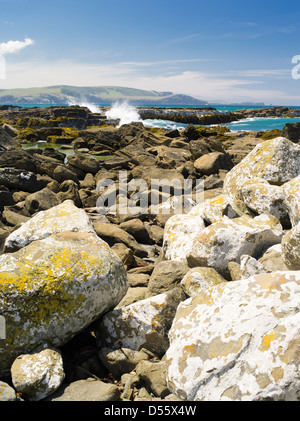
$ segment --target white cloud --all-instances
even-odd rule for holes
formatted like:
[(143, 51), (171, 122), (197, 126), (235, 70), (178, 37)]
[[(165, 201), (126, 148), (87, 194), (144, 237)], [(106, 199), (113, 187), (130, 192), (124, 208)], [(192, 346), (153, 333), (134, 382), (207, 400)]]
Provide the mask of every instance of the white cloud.
[(22, 49), (34, 44), (34, 41), (28, 37), (23, 40), (25, 41), (9, 41), (5, 43), (0, 43), (0, 55), (3, 55), (16, 53), (22, 50)]
[[(294, 89), (289, 91), (281, 89), (276, 79), (283, 77), (285, 73), (285, 69), (223, 72), (182, 71), (182, 69), (170, 74), (163, 69), (157, 69), (154, 75), (152, 67), (161, 64), (169, 64), (168, 60), (160, 62), (122, 62), (111, 64), (99, 64), (79, 63), (67, 60), (48, 62), (41, 61), (23, 62), (7, 62), (6, 82), (1, 83), (1, 89), (51, 86), (62, 84), (66, 85), (85, 86), (117, 85), (149, 90), (166, 91), (171, 91), (175, 93), (190, 95), (197, 98), (207, 100), (211, 102), (221, 100), (228, 102), (242, 102), (246, 101), (279, 104), (299, 104), (300, 96)], [(274, 77), (273, 86), (265, 87), (266, 76), (269, 80), (272, 73)]]

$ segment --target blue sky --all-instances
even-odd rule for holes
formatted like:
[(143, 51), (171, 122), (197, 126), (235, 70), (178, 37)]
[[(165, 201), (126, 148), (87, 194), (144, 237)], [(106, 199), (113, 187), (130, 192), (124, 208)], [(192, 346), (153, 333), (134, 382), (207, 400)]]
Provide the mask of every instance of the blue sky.
[(271, 0), (245, 2), (229, 0), (225, 1), (177, 0), (96, 0), (60, 0), (43, 1), (31, 0), (0, 0), (0, 53), (6, 64), (6, 79), (0, 79), (0, 89), (55, 85), (62, 84), (85, 86), (116, 85), (186, 94), (213, 102), (235, 102), (250, 101), (271, 104), (300, 105), (300, 79), (292, 78), (292, 58), (300, 53), (300, 3)]

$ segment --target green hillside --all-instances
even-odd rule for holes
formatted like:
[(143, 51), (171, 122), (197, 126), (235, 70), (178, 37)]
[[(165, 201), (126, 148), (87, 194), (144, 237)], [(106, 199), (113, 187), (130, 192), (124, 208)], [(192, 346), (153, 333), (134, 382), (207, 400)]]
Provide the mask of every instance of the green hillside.
[(34, 88), (0, 90), (0, 100), (1, 104), (19, 104), (23, 103), (34, 104), (65, 104), (76, 101), (84, 101), (96, 104), (110, 104), (119, 100), (127, 100), (136, 105), (143, 104), (149, 104), (158, 105), (162, 104), (193, 105), (205, 105), (206, 102), (184, 95), (173, 94), (172, 92), (164, 92), (150, 91), (126, 87), (113, 86), (81, 87), (62, 85), (48, 87)]

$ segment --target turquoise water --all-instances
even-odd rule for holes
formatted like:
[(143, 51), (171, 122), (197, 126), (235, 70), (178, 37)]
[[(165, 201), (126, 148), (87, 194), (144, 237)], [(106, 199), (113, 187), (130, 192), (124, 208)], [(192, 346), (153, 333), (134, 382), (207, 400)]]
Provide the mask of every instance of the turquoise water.
[(300, 122), (300, 117), (298, 118), (249, 118), (222, 125), (228, 127), (232, 131), (265, 131), (269, 130), (276, 129), (282, 130), (286, 123), (293, 123)]
[[(258, 118), (249, 118), (230, 123), (224, 124), (222, 125), (227, 127), (232, 131), (263, 131), (277, 129), (281, 130), (288, 123), (300, 122), (300, 117), (290, 118)], [(148, 127), (165, 128), (170, 130), (177, 128), (182, 131), (188, 124), (177, 123), (166, 120), (146, 120), (142, 122)], [(268, 108), (272, 106), (256, 106), (228, 105), (208, 104), (207, 106), (213, 107), (220, 111), (234, 111), (244, 109), (251, 109)], [(14, 104), (26, 108), (54, 106), (65, 106), (69, 104)], [(188, 105), (168, 106), (160, 105), (160, 107), (173, 108), (180, 108), (184, 107), (195, 108), (199, 108), (199, 106), (192, 106)], [(93, 108), (97, 107), (112, 106), (109, 104), (104, 104), (98, 105), (92, 104)], [(300, 107), (287, 106), (290, 108), (300, 110)], [(145, 105), (146, 108), (152, 105)]]

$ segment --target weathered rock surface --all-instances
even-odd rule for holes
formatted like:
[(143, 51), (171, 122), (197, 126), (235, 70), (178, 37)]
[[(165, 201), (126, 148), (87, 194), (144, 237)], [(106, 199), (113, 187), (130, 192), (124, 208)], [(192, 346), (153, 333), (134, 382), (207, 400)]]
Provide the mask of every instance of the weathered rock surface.
[(284, 194), (284, 201), (286, 208), (287, 206), (289, 216), (292, 226), (297, 225), (300, 220), (300, 176), (298, 176), (287, 182), (282, 186)]
[(281, 247), (282, 245), (282, 255), (285, 265), (291, 270), (300, 270), (300, 222), (297, 225), (285, 234), (282, 240)]
[(87, 402), (114, 401), (118, 401), (120, 397), (120, 392), (117, 386), (112, 384), (106, 383), (100, 380), (90, 379), (85, 380), (79, 380), (66, 385), (53, 395), (46, 399), (47, 401), (60, 402), (60, 401), (67, 402)]
[(41, 240), (53, 234), (65, 231), (95, 233), (94, 228), (85, 211), (76, 207), (72, 201), (68, 200), (48, 210), (44, 211), (38, 213), (25, 223), (18, 229), (9, 235), (5, 242), (5, 252), (13, 252), (31, 243), (32, 241)]
[(97, 335), (100, 346), (118, 350), (121, 341), (122, 346), (134, 350), (139, 350), (143, 347), (160, 356), (165, 353), (169, 345), (168, 336), (168, 332), (171, 326), (178, 305), (184, 298), (183, 292), (178, 287), (172, 290), (143, 300), (119, 309), (111, 311), (103, 316), (97, 328)]
[(4, 382), (0, 381), (0, 402), (12, 402), (17, 401), (17, 396), (15, 391), (11, 386)]
[(212, 267), (224, 277), (228, 277), (228, 263), (232, 261), (239, 263), (240, 258), (244, 253), (253, 257), (259, 257), (268, 248), (273, 245), (281, 242), (282, 234), (282, 230), (281, 226), (276, 218), (270, 215), (261, 215), (254, 218), (245, 215), (239, 218), (231, 219), (224, 217), (221, 222), (217, 222), (207, 227), (199, 234), (195, 236), (190, 251), (186, 256), (189, 267), (199, 266)]
[(187, 255), (191, 250), (195, 236), (201, 233), (205, 228), (204, 220), (200, 216), (184, 215), (175, 215), (170, 217), (166, 223), (164, 231), (163, 248), (165, 257), (167, 260), (178, 261), (185, 261)]
[(55, 392), (60, 386), (65, 378), (65, 374), (63, 368), (63, 361), (60, 353), (55, 349), (47, 349), (37, 350), (31, 354), (21, 355), (16, 359), (12, 365), (11, 370), (12, 381), (15, 389), (17, 392), (22, 394), (23, 398), (30, 401), (37, 401), (41, 400)]
[(233, 200), (237, 198), (241, 199), (240, 194), (240, 190), (243, 183), (248, 179), (255, 177), (262, 178), (273, 185), (280, 186), (298, 176), (300, 171), (300, 145), (294, 144), (289, 140), (282, 137), (279, 137), (274, 139), (268, 140), (259, 144), (237, 165), (226, 175), (224, 182), (224, 194), (228, 195)]
[(214, 401), (231, 400), (237, 401), (282, 400), (299, 400), (300, 389), (299, 378), (299, 353), (300, 341), (299, 318), (300, 272), (279, 272), (277, 273), (258, 275), (245, 280), (220, 284), (185, 301), (179, 305), (170, 333), (170, 347), (167, 352), (166, 359), (168, 366), (167, 384), (171, 392), (186, 400)]
[(215, 269), (206, 267), (196, 267), (189, 270), (183, 278), (181, 282), (183, 289), (187, 296), (192, 297), (197, 295), (202, 292), (205, 293), (209, 289), (218, 284), (222, 282), (226, 282), (226, 280), (220, 275), (218, 273)]
[(1, 314), (6, 318), (7, 334), (6, 340), (0, 340), (1, 359), (0, 364), (0, 373), (5, 373), (18, 355), (31, 352), (39, 343), (46, 342), (51, 346), (58, 347), (66, 342), (104, 313), (116, 306), (126, 293), (128, 286), (127, 276), (123, 265), (115, 253), (110, 250), (107, 244), (94, 234), (85, 232), (62, 232), (34, 242), (14, 253), (0, 256), (0, 298)]

